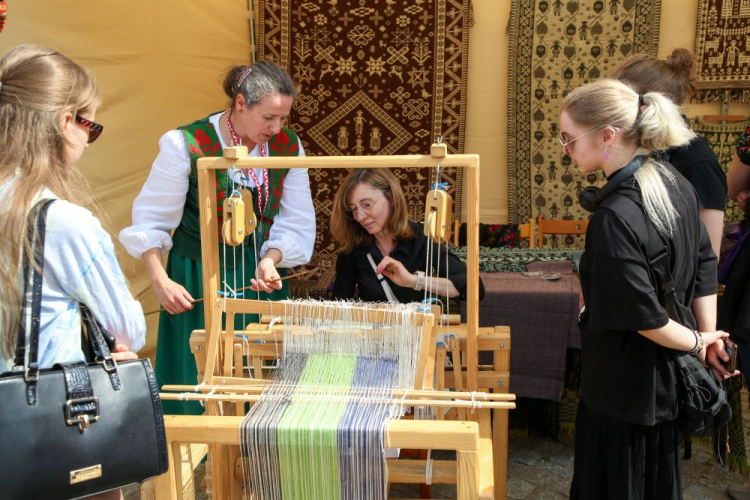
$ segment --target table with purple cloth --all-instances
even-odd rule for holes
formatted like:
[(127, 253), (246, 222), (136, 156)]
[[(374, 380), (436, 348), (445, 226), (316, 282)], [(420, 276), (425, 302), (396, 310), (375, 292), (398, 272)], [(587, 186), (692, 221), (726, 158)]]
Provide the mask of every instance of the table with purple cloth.
[(489, 326), (506, 325), (510, 327), (512, 341), (510, 379), (510, 391), (519, 397), (559, 401), (562, 395), (566, 374), (566, 358), (568, 348), (580, 349), (580, 335), (577, 325), (578, 303), (581, 284), (570, 260), (548, 262), (534, 262), (526, 264), (527, 271), (559, 275), (561, 279), (553, 280), (526, 276), (521, 272), (479, 272), (485, 288), (485, 295), (479, 306), (479, 326)]

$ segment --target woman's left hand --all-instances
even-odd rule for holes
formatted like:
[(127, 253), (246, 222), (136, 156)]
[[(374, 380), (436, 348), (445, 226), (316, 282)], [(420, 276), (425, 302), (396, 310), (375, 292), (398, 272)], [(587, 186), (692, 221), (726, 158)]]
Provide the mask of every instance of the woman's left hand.
[(406, 288), (414, 288), (417, 280), (417, 276), (411, 273), (398, 261), (390, 257), (385, 257), (377, 266), (377, 272), (384, 275), (397, 285)]
[(260, 261), (256, 269), (256, 279), (251, 279), (251, 289), (254, 291), (260, 291), (268, 293), (271, 293), (275, 290), (279, 290), (283, 287), (280, 281), (280, 276), (275, 266), (274, 261), (270, 258), (263, 258)]
[(114, 350), (111, 354), (113, 359), (119, 362), (122, 361), (139, 359), (138, 358), (137, 354), (129, 350), (125, 345), (121, 344), (115, 344)]
[[(704, 342), (704, 347), (697, 354), (698, 359), (705, 364), (706, 362), (706, 355), (709, 347), (721, 339), (729, 337), (729, 334), (720, 330), (715, 332), (700, 332)], [(723, 339), (720, 345), (723, 346)]]

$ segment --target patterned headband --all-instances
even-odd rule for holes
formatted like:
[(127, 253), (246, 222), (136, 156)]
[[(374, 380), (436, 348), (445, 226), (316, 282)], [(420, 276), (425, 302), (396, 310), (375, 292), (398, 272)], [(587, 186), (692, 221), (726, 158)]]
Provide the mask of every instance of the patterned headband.
[(242, 84), (244, 80), (252, 71), (252, 67), (248, 65), (248, 67), (242, 74), (238, 81), (237, 85), (238, 89)]

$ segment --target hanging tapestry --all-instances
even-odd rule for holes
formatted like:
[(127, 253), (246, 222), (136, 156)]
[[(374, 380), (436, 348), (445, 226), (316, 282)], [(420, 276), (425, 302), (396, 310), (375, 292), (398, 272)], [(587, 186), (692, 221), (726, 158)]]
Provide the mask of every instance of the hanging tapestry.
[[(298, 131), (307, 155), (365, 155), (429, 154), (430, 146), (441, 136), (450, 153), (463, 153), (464, 143), (469, 14), (470, 0), (410, 0), (398, 1), (335, 0), (323, 2), (280, 0), (260, 0), (258, 25), (259, 59), (273, 60), (285, 68), (298, 84), (300, 92), (290, 117), (290, 126)], [(347, 172), (343, 170), (311, 170), (309, 174), (317, 218), (317, 236), (315, 252), (309, 267), (320, 270), (311, 279), (319, 279), (327, 269), (335, 267), (337, 245), (330, 235), (329, 223), (334, 195)], [(394, 170), (407, 197), (410, 219), (420, 221), (424, 216), (424, 199), (435, 174), (408, 168)], [(457, 169), (445, 169), (441, 175), (455, 201), (455, 213), (460, 215), (461, 175)]]
[[(726, 124), (711, 124), (700, 122), (696, 117), (691, 124), (694, 131), (704, 137), (705, 137), (718, 159), (719, 163), (728, 175), (728, 169), (738, 145), (739, 140), (745, 129), (746, 122), (738, 122)], [(738, 205), (733, 201), (727, 199), (727, 206), (724, 219), (725, 221), (742, 220), (744, 216)]]
[(699, 89), (693, 97), (694, 102), (707, 102), (724, 99), (742, 102), (750, 102), (750, 3), (746, 0), (700, 0), (698, 9), (695, 50), (696, 83)]
[[(578, 204), (578, 195), (586, 186), (602, 184), (604, 179), (600, 171), (580, 175), (568, 154), (564, 154), (558, 141), (560, 105), (563, 98), (572, 89), (610, 74), (626, 58), (637, 53), (657, 54), (660, 0), (598, 0), (592, 1), (564, 0), (514, 0), (510, 19), (509, 116), (509, 218), (511, 223), (525, 223), (541, 214), (544, 218), (574, 220), (588, 218), (588, 213)], [(546, 239), (546, 246), (574, 247), (582, 245), (580, 236)]]

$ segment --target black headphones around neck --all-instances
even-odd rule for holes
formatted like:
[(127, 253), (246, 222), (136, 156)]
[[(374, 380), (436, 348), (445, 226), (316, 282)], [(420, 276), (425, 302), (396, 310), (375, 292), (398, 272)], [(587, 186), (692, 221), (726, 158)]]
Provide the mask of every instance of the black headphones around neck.
[(619, 186), (622, 182), (628, 178), (646, 162), (648, 156), (636, 156), (624, 167), (615, 172), (604, 186), (600, 188), (595, 186), (586, 187), (579, 196), (579, 204), (586, 210), (590, 212), (594, 212), (601, 202)]

